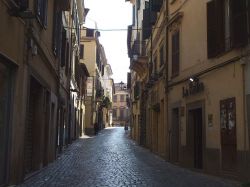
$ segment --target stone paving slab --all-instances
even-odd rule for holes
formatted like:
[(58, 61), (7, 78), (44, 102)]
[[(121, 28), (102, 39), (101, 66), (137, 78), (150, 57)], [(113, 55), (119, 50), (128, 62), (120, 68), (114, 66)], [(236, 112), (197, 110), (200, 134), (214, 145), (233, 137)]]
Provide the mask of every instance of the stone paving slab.
[(123, 128), (115, 127), (117, 128), (109, 128), (104, 130), (95, 137), (90, 137), (86, 136), (74, 142), (56, 161), (40, 171), (39, 173), (25, 181), (19, 187), (72, 187), (121, 187), (156, 187), (230, 187), (241, 186), (236, 181), (232, 181), (216, 177), (198, 173), (170, 164), (152, 153), (146, 149), (136, 145), (133, 141), (128, 138), (128, 131), (125, 132)]

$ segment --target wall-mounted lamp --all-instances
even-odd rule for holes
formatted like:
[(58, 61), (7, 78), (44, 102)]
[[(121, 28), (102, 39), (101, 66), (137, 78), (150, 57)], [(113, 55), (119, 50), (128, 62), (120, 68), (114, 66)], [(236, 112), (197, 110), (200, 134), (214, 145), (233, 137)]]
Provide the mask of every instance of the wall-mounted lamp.
[(191, 82), (198, 82), (200, 80), (196, 77), (190, 77), (189, 80)]

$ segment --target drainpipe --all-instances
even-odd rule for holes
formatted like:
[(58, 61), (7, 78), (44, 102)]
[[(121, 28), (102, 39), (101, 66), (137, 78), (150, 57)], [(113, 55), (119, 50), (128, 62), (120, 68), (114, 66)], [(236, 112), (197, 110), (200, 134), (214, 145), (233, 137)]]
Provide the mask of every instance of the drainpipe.
[[(242, 95), (243, 99), (242, 98), (243, 104), (243, 112), (244, 128), (244, 149), (245, 155), (244, 153), (246, 164), (247, 162), (247, 133), (246, 135), (247, 131), (247, 121), (246, 116), (247, 118), (246, 113), (246, 84), (245, 75), (246, 65), (245, 63), (247, 62), (243, 62), (242, 66), (241, 64), (242, 70), (242, 81), (243, 91)], [(246, 166), (247, 168), (247, 163)]]
[[(165, 46), (166, 52), (166, 58), (165, 56), (166, 60), (165, 63), (166, 77), (165, 82), (166, 80), (165, 86), (166, 102), (166, 118), (167, 118), (165, 123), (166, 123), (167, 130), (166, 135), (168, 134), (169, 138), (168, 136), (168, 150), (166, 147), (166, 151), (168, 151), (169, 155), (168, 153), (168, 158), (165, 159), (168, 160), (170, 160), (170, 132), (168, 127), (169, 123), (168, 124), (169, 119), (168, 98), (168, 75), (169, 77), (168, 70), (168, 11), (169, 13), (168, 8), (168, 0), (165, 0), (166, 12), (165, 18), (166, 20), (166, 35), (165, 33), (166, 39), (165, 41), (166, 47)], [(167, 156), (167, 155), (166, 153), (166, 158)]]

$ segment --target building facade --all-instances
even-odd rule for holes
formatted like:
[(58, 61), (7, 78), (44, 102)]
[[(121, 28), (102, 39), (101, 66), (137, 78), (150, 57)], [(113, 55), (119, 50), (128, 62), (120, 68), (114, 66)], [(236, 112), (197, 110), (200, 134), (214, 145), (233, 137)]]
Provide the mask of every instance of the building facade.
[(115, 83), (115, 93), (113, 97), (112, 114), (113, 122), (112, 120), (113, 126), (124, 126), (129, 124), (129, 119), (128, 104), (128, 100), (129, 94), (127, 89), (127, 85), (125, 83), (121, 82), (122, 83)]
[[(134, 1), (134, 24), (128, 28), (128, 51), (131, 62), (131, 95), (137, 93), (137, 81), (139, 81), (139, 94), (136, 100), (131, 96), (132, 104), (140, 103), (140, 107), (132, 107), (133, 125), (133, 138), (170, 162), (200, 171), (227, 176), (236, 176), (240, 178), (249, 178), (249, 118), (249, 96), (248, 92), (249, 72), (249, 17), (249, 5), (248, 1), (225, 0), (221, 1), (217, 0), (200, 1), (196, 0), (183, 1), (179, 0), (171, 1), (147, 1)], [(146, 56), (141, 52), (143, 41), (146, 41)], [(145, 62), (147, 68), (142, 68)], [(142, 4), (146, 5), (141, 10)], [(141, 116), (136, 120), (137, 115)]]
[[(73, 48), (77, 49), (79, 45), (71, 46), (75, 43), (74, 36), (79, 38), (79, 31), (73, 32), (71, 31), (74, 22), (74, 28), (77, 30), (82, 22), (80, 16), (84, 15), (84, 6), (83, 1), (66, 1), (60, 2), (56, 0), (49, 1), (45, 0), (22, 1), (16, 0), (0, 1), (1, 14), (0, 43), (0, 80), (1, 84), (0, 111), (0, 131), (1, 137), (0, 150), (0, 186), (19, 183), (34, 172), (44, 167), (56, 159), (57, 155), (65, 144), (68, 144), (70, 139), (74, 139), (78, 136), (66, 136), (66, 129), (72, 128), (67, 126), (71, 120), (68, 114), (71, 101), (70, 96), (70, 84), (72, 77), (72, 67), (78, 62), (71, 59), (77, 55)], [(88, 74), (87, 70), (83, 68), (80, 78), (84, 83)], [(84, 86), (78, 84), (78, 89)]]
[(86, 97), (85, 102), (86, 100), (86, 116), (92, 116), (85, 119), (85, 125), (84, 129), (86, 134), (91, 135), (96, 134), (100, 130), (104, 128), (109, 124), (110, 118), (110, 110), (112, 99), (113, 90), (113, 85), (111, 77), (112, 72), (111, 66), (107, 62), (104, 47), (100, 44), (99, 40), (100, 32), (96, 29), (86, 28), (82, 29), (81, 45), (83, 56), (82, 54), (81, 62), (85, 64), (88, 70), (90, 75), (87, 81)]

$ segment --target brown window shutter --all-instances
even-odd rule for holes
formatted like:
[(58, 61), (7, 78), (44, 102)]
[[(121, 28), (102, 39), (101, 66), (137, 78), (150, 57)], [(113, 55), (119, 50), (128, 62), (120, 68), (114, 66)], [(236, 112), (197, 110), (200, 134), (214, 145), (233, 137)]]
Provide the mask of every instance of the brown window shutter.
[(212, 58), (216, 56), (217, 55), (216, 44), (216, 18), (215, 14), (216, 8), (215, 4), (216, 5), (215, 1), (211, 1), (207, 3), (207, 50), (208, 58)]
[(150, 21), (151, 21), (150, 18), (151, 20), (150, 10), (151, 9), (147, 8), (143, 10), (143, 17), (142, 28), (143, 26), (142, 31), (142, 39), (145, 40), (149, 38), (151, 34), (152, 27)]
[(172, 77), (177, 76), (178, 76), (179, 72), (180, 63), (179, 60), (179, 31), (175, 33), (174, 33), (172, 37)]
[(80, 44), (80, 59), (83, 59), (84, 57), (84, 45), (82, 44)]
[[(217, 54), (223, 53), (225, 50), (225, 39), (226, 41), (225, 34), (225, 1), (223, 0), (216, 0), (216, 9), (215, 13), (216, 19), (214, 20), (218, 21), (216, 23), (217, 34), (216, 32), (216, 46)], [(230, 37), (229, 40), (231, 40)]]
[(62, 31), (62, 38), (61, 53), (61, 67), (64, 67), (66, 63), (66, 46), (67, 40), (66, 35), (66, 31), (64, 28)]
[(232, 0), (232, 22), (232, 41), (233, 47), (241, 47), (247, 44), (248, 35), (247, 28), (247, 13), (246, 0)]

